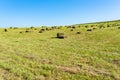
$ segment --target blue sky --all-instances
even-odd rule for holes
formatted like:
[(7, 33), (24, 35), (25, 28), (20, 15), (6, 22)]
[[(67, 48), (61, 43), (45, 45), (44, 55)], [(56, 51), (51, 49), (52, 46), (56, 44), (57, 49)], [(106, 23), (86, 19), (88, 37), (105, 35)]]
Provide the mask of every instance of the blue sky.
[(68, 25), (82, 23), (94, 22), (103, 21), (120, 19), (120, 0), (0, 0), (0, 27), (5, 27), (16, 26), (20, 27), (35, 26), (40, 26), (44, 25), (48, 26), (57, 25)]

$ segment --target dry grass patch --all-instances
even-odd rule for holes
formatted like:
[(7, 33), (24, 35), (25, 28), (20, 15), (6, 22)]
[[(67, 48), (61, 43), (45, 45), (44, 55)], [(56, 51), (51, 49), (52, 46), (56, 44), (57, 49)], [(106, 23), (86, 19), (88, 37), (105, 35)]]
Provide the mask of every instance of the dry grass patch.
[(61, 66), (56, 66), (56, 68), (61, 70), (67, 72), (74, 74), (81, 72), (80, 71), (80, 67), (78, 66), (69, 67)]

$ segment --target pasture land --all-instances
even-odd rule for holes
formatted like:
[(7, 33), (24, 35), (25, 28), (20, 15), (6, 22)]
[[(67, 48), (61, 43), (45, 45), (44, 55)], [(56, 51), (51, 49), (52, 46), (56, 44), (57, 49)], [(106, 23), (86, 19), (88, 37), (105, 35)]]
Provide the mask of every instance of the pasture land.
[[(26, 28), (22, 28), (14, 29), (7, 28), (7, 29), (6, 33), (2, 27), (0, 30), (0, 80), (120, 80), (120, 28), (119, 30), (120, 25), (120, 21), (113, 21), (109, 22), (95, 23), (83, 24), (79, 25), (79, 24), (76, 25), (72, 28), (68, 26), (59, 27), (55, 29), (48, 30), (45, 28), (32, 28), (27, 31), (29, 32), (26, 32)], [(65, 37), (66, 36), (64, 39), (60, 39), (56, 38), (57, 34), (57, 33), (64, 33)], [(46, 30), (42, 32), (38, 32), (41, 30), (40, 29), (46, 29)], [(91, 31), (87, 30), (91, 28)], [(72, 31), (70, 30), (73, 29)]]

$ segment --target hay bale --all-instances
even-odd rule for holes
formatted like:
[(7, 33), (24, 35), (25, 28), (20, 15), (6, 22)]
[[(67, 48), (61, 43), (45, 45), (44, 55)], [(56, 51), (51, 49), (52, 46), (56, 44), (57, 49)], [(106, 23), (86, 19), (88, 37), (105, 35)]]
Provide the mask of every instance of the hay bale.
[(91, 27), (94, 27), (94, 25), (91, 25)]
[(53, 26), (52, 28), (51, 26), (51, 30), (53, 30), (57, 29), (57, 26)]
[(109, 23), (108, 25), (107, 23), (107, 27), (110, 27)]
[(77, 32), (77, 34), (81, 34), (81, 32)]
[(67, 28), (71, 28), (71, 26), (66, 26)]
[(70, 31), (74, 31), (72, 28)]
[(59, 29), (61, 29), (61, 27), (56, 28)]
[(47, 28), (45, 29), (49, 31), (49, 28)]
[(25, 32), (27, 33), (31, 31), (27, 30)]
[(93, 28), (93, 30), (94, 30), (98, 28)]
[(4, 32), (8, 32), (8, 30), (6, 29), (4, 29)]
[(88, 28), (90, 26), (86, 25), (85, 28)]
[(57, 38), (62, 39), (64, 39), (65, 38), (64, 33), (57, 33)]
[(42, 29), (41, 31), (40, 29), (39, 33), (43, 33)]
[(54, 30), (50, 28), (49, 28), (49, 30)]
[(87, 29), (87, 31), (92, 31), (92, 29)]
[(21, 31), (18, 33), (22, 34), (24, 32)]
[(71, 27), (74, 29), (77, 27), (73, 26)]
[(41, 29), (40, 31), (45, 31), (45, 29)]

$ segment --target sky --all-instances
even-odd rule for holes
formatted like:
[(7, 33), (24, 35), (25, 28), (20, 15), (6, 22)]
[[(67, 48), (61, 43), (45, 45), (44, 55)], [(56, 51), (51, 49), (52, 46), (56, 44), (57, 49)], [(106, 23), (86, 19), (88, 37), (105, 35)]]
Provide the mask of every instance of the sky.
[(11, 27), (9, 26), (20, 27), (37, 26), (49, 26), (64, 25), (68, 25), (84, 23), (95, 22), (112, 20), (116, 20), (120, 19), (120, 0), (0, 0), (0, 27)]

